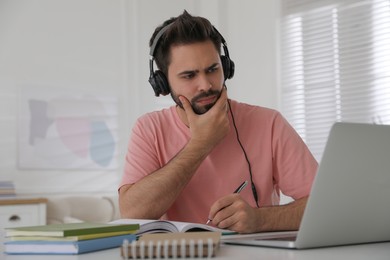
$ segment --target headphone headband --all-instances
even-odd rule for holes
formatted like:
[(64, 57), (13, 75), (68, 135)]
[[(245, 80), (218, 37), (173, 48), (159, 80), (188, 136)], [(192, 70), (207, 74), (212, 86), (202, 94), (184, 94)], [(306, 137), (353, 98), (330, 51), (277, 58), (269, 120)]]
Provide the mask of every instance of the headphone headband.
[(167, 30), (171, 27), (172, 23), (171, 23), (167, 25), (160, 30), (155, 37), (152, 46), (151, 44), (149, 55), (153, 58), (154, 58), (154, 54), (157, 43), (158, 45), (159, 40), (161, 37), (165, 32)]

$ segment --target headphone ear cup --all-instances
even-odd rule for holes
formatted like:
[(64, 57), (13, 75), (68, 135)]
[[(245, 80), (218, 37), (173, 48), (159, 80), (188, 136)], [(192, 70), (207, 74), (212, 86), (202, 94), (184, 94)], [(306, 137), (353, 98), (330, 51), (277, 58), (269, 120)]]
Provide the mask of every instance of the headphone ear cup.
[(156, 96), (159, 96), (160, 94), (164, 96), (169, 94), (170, 92), (170, 90), (169, 85), (164, 73), (162, 71), (158, 70), (157, 70), (150, 76), (149, 81), (154, 91)]
[(229, 58), (225, 56), (222, 55), (220, 56), (223, 69), (224, 75), (224, 79), (230, 79), (234, 76), (234, 72), (235, 66), (234, 62)]

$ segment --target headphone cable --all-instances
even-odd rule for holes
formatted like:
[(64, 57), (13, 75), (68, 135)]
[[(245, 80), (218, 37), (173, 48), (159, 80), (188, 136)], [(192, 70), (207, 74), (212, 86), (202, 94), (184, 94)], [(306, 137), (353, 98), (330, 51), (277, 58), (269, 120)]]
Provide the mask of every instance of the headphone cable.
[[(248, 165), (249, 172), (250, 176), (251, 187), (252, 191), (256, 204), (256, 205), (259, 209), (258, 197), (256, 188), (254, 184), (253, 179), (252, 173), (251, 166), (249, 159), (245, 150), (240, 140), (238, 130), (236, 126), (236, 125), (233, 113), (231, 106), (230, 99), (227, 99), (229, 108), (232, 118), (233, 125), (235, 129), (236, 135), (237, 140), (243, 152)], [(226, 85), (225, 86), (226, 88)]]

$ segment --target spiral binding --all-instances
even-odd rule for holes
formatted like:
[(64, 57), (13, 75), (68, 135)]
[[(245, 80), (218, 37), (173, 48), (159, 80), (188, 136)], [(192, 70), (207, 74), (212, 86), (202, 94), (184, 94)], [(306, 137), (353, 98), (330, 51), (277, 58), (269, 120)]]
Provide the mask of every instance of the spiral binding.
[[(205, 244), (203, 239), (199, 239), (196, 241), (193, 239), (188, 240), (182, 239), (180, 241), (176, 240), (165, 240), (163, 241), (159, 240), (155, 243), (152, 241), (148, 241), (147, 245), (144, 241), (132, 241), (130, 244), (128, 240), (124, 240), (122, 246), (123, 258), (127, 259), (131, 258), (134, 259), (138, 258), (142, 259), (163, 258), (167, 259), (170, 258), (184, 258), (188, 257), (192, 258), (197, 257), (204, 257), (211, 258), (214, 254), (214, 246), (212, 238), (208, 238)], [(207, 254), (208, 255), (204, 255), (204, 250), (206, 250)]]

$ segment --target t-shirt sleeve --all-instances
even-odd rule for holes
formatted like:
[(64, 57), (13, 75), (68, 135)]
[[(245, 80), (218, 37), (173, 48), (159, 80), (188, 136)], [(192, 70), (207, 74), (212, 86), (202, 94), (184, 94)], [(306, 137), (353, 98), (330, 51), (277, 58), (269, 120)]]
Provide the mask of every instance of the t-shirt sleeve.
[(144, 177), (160, 168), (160, 164), (158, 158), (156, 154), (155, 143), (155, 139), (153, 136), (151, 129), (153, 128), (151, 122), (146, 115), (137, 120), (132, 130), (128, 146), (124, 164), (124, 170), (121, 182), (119, 188), (126, 184), (132, 184), (136, 182)]
[(298, 199), (309, 195), (314, 178), (317, 170), (318, 164), (316, 160), (302, 139), (296, 131), (280, 113), (278, 113), (274, 121), (272, 138), (274, 165), (274, 178), (275, 188), (281, 190), (284, 194), (293, 198)]

